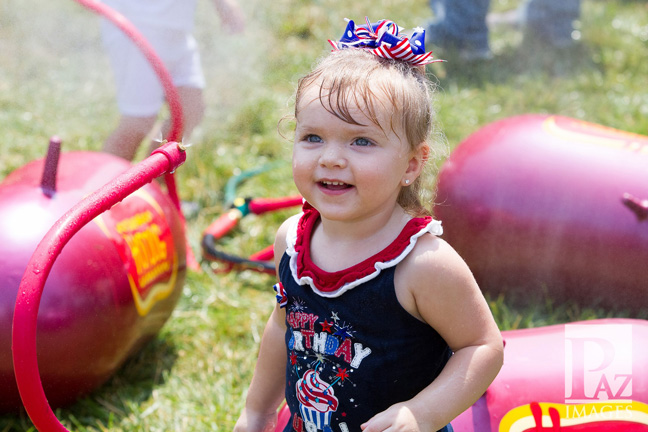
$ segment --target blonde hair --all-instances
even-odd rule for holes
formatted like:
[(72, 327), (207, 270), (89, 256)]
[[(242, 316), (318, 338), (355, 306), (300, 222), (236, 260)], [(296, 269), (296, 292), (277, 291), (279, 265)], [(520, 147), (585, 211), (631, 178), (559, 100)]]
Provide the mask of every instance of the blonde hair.
[[(295, 97), (295, 119), (297, 117), (301, 99), (306, 89), (315, 84), (320, 86), (319, 97), (323, 107), (342, 120), (351, 124), (360, 124), (352, 117), (349, 107), (358, 107), (373, 123), (382, 128), (376, 113), (378, 109), (387, 107), (376, 107), (377, 95), (387, 99), (393, 109), (391, 128), (394, 132), (394, 120), (401, 126), (411, 150), (415, 149), (423, 142), (429, 143), (434, 129), (435, 113), (432, 104), (433, 85), (426, 75), (424, 68), (410, 65), (402, 61), (381, 58), (363, 49), (353, 48), (333, 52), (321, 60), (313, 71), (299, 80)], [(432, 199), (426, 199), (423, 186), (424, 180), (419, 176), (411, 185), (402, 188), (398, 197), (398, 204), (410, 214), (414, 216), (430, 215), (431, 211), (423, 203)]]

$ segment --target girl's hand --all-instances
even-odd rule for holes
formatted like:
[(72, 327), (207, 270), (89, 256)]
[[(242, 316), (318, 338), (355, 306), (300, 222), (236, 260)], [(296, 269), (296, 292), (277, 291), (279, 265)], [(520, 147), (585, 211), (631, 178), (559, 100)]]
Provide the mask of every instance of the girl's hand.
[(242, 412), (234, 428), (234, 432), (272, 432), (275, 430), (277, 422), (277, 414), (276, 413), (265, 414), (253, 411), (245, 408)]
[(432, 432), (441, 429), (432, 427), (429, 423), (424, 422), (422, 419), (418, 419), (412, 407), (407, 402), (396, 404), (384, 411), (377, 414), (366, 422), (360, 426), (364, 432)]

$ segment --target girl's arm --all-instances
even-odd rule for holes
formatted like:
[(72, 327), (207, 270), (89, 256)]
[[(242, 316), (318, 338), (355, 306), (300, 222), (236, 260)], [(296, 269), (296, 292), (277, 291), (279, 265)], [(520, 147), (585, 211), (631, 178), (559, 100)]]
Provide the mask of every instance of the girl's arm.
[[(277, 417), (277, 409), (283, 400), (285, 392), (285, 370), (287, 361), (285, 343), (285, 310), (276, 305), (263, 333), (259, 354), (252, 381), (248, 391), (245, 407), (234, 428), (234, 432), (264, 432), (275, 431)], [(278, 270), (282, 253), (286, 248), (285, 237), (287, 224), (283, 223), (277, 233), (274, 246), (275, 254), (275, 265)]]
[(454, 353), (440, 374), (431, 384), (410, 400), (401, 402), (378, 414), (363, 425), (363, 431), (370, 432), (389, 430), (426, 431), (437, 431), (473, 404), (484, 393), (499, 371), (503, 361), (503, 344), (501, 335), (488, 306), (468, 267), (455, 251), (445, 242), (431, 236), (423, 236), (410, 256), (397, 268), (395, 283), (399, 301), (411, 314), (432, 326), (446, 341)]
[(234, 428), (234, 432), (263, 432), (274, 431), (277, 419), (277, 409), (284, 398), (286, 357), (284, 337), (285, 333), (285, 313), (277, 305), (265, 328), (262, 339), (257, 362), (246, 400), (245, 407)]

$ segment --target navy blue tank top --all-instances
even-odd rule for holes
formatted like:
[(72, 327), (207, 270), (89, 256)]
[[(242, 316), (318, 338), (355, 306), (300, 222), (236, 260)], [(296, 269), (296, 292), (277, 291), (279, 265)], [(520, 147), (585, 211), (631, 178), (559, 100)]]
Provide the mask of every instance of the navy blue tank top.
[(342, 272), (326, 273), (310, 261), (310, 235), (319, 216), (313, 208), (306, 208), (299, 222), (287, 235), (288, 247), (280, 262), (279, 271), (280, 282), (275, 288), (279, 294), (277, 298), (286, 310), (286, 332), (285, 339), (287, 351), (286, 381), (286, 400), (292, 417), (283, 432), (359, 432), (361, 424), (392, 405), (412, 398), (437, 377), (451, 355), (448, 345), (433, 328), (415, 318), (400, 305), (395, 293), (394, 276), (396, 266), (412, 249), (418, 237), (428, 232), (441, 234), (440, 224), (430, 218), (413, 218), (392, 245), (373, 257)]

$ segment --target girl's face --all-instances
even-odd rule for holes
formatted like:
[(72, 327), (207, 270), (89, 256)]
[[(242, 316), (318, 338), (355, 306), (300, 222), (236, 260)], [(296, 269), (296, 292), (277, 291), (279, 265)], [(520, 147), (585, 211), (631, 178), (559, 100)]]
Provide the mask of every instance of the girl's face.
[(397, 197), (406, 180), (412, 183), (419, 173), (422, 163), (419, 151), (412, 151), (405, 140), (405, 132), (397, 122), (392, 126), (392, 106), (383, 97), (375, 101), (376, 114), (382, 127), (378, 127), (357, 107), (350, 106), (350, 114), (360, 125), (347, 123), (326, 110), (319, 99), (319, 86), (312, 85), (305, 89), (297, 110), (295, 138), (293, 153), (293, 175), (296, 186), (304, 198), (319, 211), (323, 218), (334, 220), (359, 221), (380, 213), (392, 213), (397, 205)]

